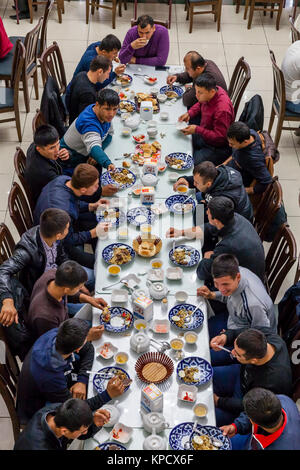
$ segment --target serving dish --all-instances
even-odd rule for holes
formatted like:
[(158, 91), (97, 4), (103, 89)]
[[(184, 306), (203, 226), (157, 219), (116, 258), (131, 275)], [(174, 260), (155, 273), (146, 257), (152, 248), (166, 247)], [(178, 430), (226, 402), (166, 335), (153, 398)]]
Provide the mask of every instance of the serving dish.
[(123, 167), (119, 167), (112, 171), (108, 171), (104, 172), (101, 176), (101, 185), (103, 186), (111, 184), (112, 185), (117, 186), (120, 190), (128, 188), (134, 185), (136, 181), (136, 177), (133, 172), (128, 169), (122, 168)]
[(178, 245), (175, 249), (171, 249), (169, 253), (169, 259), (175, 264), (179, 266), (190, 267), (191, 267), (199, 263), (200, 259), (200, 252), (191, 246), (185, 245)]
[(133, 318), (133, 314), (127, 309), (123, 307), (115, 306), (110, 307), (106, 307), (102, 312), (99, 319), (99, 323), (104, 325), (105, 330), (109, 332), (117, 333), (121, 333), (131, 328), (133, 324), (134, 319)]
[(165, 381), (172, 375), (174, 368), (173, 362), (168, 355), (156, 352), (148, 352), (141, 355), (137, 361), (135, 365), (135, 369), (138, 376), (141, 381), (148, 383), (152, 383), (156, 384), (161, 383)]
[(102, 253), (102, 257), (105, 262), (109, 264), (124, 265), (129, 263), (133, 260), (135, 256), (135, 252), (132, 247), (123, 243), (115, 243), (108, 245), (103, 249)]
[(211, 364), (203, 358), (192, 356), (183, 359), (178, 363), (177, 368), (177, 375), (180, 381), (190, 385), (194, 385), (199, 386), (204, 384), (211, 380), (213, 374), (213, 370)]

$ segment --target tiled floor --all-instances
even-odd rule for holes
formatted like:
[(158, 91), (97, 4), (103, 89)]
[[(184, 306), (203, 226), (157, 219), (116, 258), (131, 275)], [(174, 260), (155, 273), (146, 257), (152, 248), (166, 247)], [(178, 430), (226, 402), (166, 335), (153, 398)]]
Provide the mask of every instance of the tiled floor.
[[(232, 5), (223, 5), (221, 27), (221, 32), (217, 33), (215, 24), (209, 15), (195, 16), (193, 33), (189, 34), (183, 4), (173, 6), (170, 40), (171, 45), (168, 64), (181, 64), (185, 53), (190, 50), (198, 50), (204, 57), (214, 60), (220, 67), (228, 82), (237, 61), (243, 55), (251, 66), (252, 78), (244, 95), (240, 108), (241, 110), (250, 97), (257, 93), (262, 96), (265, 108), (265, 128), (267, 128), (270, 115), (273, 81), (268, 49), (274, 50), (279, 65), (290, 42), (288, 19), (288, 7), (283, 13), (279, 32), (275, 28), (275, 21), (256, 12), (255, 13), (251, 30), (247, 30), (246, 23), (243, 19), (243, 6), (238, 16)], [(62, 24), (58, 24), (56, 8), (52, 11), (48, 27), (48, 44), (56, 39), (61, 49), (68, 81), (70, 79), (77, 63), (88, 44), (102, 38), (109, 33), (113, 33), (123, 40), (133, 14), (132, 4), (128, 4), (128, 9), (121, 18), (117, 18), (117, 29), (112, 31), (109, 11), (101, 9), (91, 18), (89, 24), (85, 25), (85, 1), (66, 1)], [(300, 210), (298, 204), (298, 196), (300, 185), (300, 140), (290, 131), (284, 131), (280, 143), (281, 160), (275, 165), (275, 171), (278, 175), (283, 188), (284, 201), (290, 225), (300, 248)], [(7, 211), (7, 198), (11, 184), (14, 179), (13, 156), (15, 148), (18, 144), (14, 123), (0, 124), (0, 185), (2, 192), (0, 199), (0, 222), (5, 221), (11, 230), (16, 241), (18, 237)], [(0, 0), (0, 14), (9, 35), (24, 35), (33, 27), (28, 20), (22, 20), (19, 26), (8, 17), (14, 13), (11, 0)], [(26, 115), (22, 96), (21, 94), (21, 115), (23, 134), (22, 148), (25, 152), (32, 140), (31, 125), (35, 110), (39, 105), (32, 92), (31, 112)], [(0, 398), (0, 449), (12, 449), (12, 434), (7, 411)], [(140, 4), (137, 14), (150, 13), (154, 18), (167, 19), (167, 6), (160, 4)], [(295, 269), (292, 269), (280, 291), (279, 298), (293, 281)], [(42, 10), (39, 6), (39, 12), (35, 14), (34, 25)]]

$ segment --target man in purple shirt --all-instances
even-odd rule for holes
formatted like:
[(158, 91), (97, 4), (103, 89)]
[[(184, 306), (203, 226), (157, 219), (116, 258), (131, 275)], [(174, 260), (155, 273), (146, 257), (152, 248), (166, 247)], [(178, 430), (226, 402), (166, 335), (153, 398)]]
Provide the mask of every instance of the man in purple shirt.
[(154, 66), (164, 66), (167, 60), (169, 52), (169, 37), (167, 28), (163, 26), (154, 24), (153, 18), (147, 15), (143, 15), (138, 18), (137, 22), (137, 26), (132, 27), (126, 34), (122, 47), (119, 54), (119, 58), (122, 64), (133, 63)]

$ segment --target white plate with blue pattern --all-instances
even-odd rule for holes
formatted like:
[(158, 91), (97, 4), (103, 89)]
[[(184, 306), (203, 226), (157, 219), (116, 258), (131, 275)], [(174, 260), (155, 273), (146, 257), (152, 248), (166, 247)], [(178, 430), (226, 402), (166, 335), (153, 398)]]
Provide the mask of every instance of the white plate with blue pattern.
[(194, 311), (196, 307), (197, 306), (195, 306), (191, 304), (179, 304), (175, 306), (169, 311), (169, 316), (168, 316), (170, 323), (177, 327), (177, 328), (187, 330), (193, 330), (201, 326), (204, 320), (204, 315), (202, 311), (198, 308), (197, 309), (193, 314), (192, 316), (189, 316), (190, 320), (189, 322), (185, 323), (182, 327), (178, 326), (174, 320), (171, 318), (175, 316), (178, 316), (178, 312), (181, 310)]
[(116, 333), (122, 333), (131, 328), (133, 324), (133, 314), (128, 309), (121, 307), (116, 306), (112, 307), (109, 307), (110, 320), (105, 322), (100, 313), (99, 323), (104, 325), (105, 330), (109, 332)]
[[(93, 379), (93, 385), (98, 394), (101, 394), (105, 389), (106, 391), (107, 383), (109, 379), (100, 377), (96, 375), (95, 375)], [(100, 373), (108, 374), (108, 376), (111, 376), (111, 374), (116, 374), (117, 370), (123, 372), (126, 376), (126, 378), (130, 380), (130, 377), (128, 373), (123, 369), (119, 367), (105, 367), (98, 371)], [(128, 385), (124, 390), (124, 392), (127, 391), (130, 385)]]
[(127, 215), (127, 222), (133, 225), (138, 226), (139, 226), (143, 224), (149, 224), (149, 225), (153, 224), (157, 217), (155, 213), (148, 208), (147, 207), (139, 206), (141, 207), (136, 207), (128, 210)]
[[(177, 370), (176, 370), (178, 378), (184, 383), (190, 385), (194, 385), (198, 386), (203, 385), (209, 381), (210, 381), (213, 375), (213, 370), (211, 364), (203, 358), (192, 356), (185, 358), (180, 361), (177, 366)], [(190, 368), (195, 368), (199, 371), (194, 373), (194, 381), (190, 382), (185, 382), (183, 375), (185, 367)], [(196, 375), (196, 380), (195, 378)]]
[[(118, 443), (114, 442), (107, 442), (100, 444), (94, 449), (97, 450), (103, 450), (107, 451), (111, 450), (116, 451), (122, 450), (125, 451), (127, 450), (126, 447)], [(111, 449), (108, 447), (113, 446), (114, 446), (114, 449)]]
[(102, 208), (101, 210), (96, 212), (96, 218), (98, 222), (107, 222), (111, 224), (111, 226), (113, 226), (117, 227), (125, 222), (126, 218), (126, 216), (124, 212), (118, 208), (110, 208), (103, 210)]
[(186, 450), (185, 447), (186, 444), (189, 443), (190, 437), (192, 433), (194, 423), (192, 422), (185, 422), (179, 424), (172, 429), (169, 435), (169, 444), (171, 449), (174, 450)]
[[(177, 245), (175, 249), (171, 249), (169, 253), (169, 259), (176, 265), (182, 267), (191, 267), (199, 263), (200, 259), (200, 252), (191, 246), (187, 245)], [(185, 250), (185, 254), (184, 263), (180, 263), (175, 259), (174, 254), (177, 250), (178, 252), (183, 249)]]
[(231, 442), (229, 438), (226, 436), (224, 436), (222, 431), (220, 428), (213, 426), (202, 426), (201, 424), (197, 424), (196, 430), (191, 433), (189, 442), (190, 444), (190, 450), (194, 450), (192, 442), (194, 437), (202, 435), (205, 435), (209, 437), (213, 440), (214, 439), (220, 441), (220, 445), (223, 444), (223, 445), (219, 447), (219, 450), (231, 450), (232, 448)]
[[(111, 171), (107, 171), (101, 175), (101, 185), (104, 186), (110, 184), (118, 187), (120, 190), (128, 188), (134, 185), (136, 181), (136, 177), (134, 173), (127, 169), (126, 170), (127, 174), (130, 180), (130, 182), (124, 183), (118, 183), (113, 179)], [(122, 173), (124, 170), (124, 168), (118, 167), (119, 168), (115, 168), (114, 173)]]
[(127, 111), (126, 108), (122, 107), (121, 109), (119, 106), (117, 113), (119, 115), (121, 115), (127, 113), (134, 114), (132, 113), (136, 112), (136, 106), (134, 102), (129, 100), (122, 100), (121, 99), (120, 104), (122, 103), (122, 106), (126, 104), (126, 103), (131, 105), (133, 109), (132, 111)]
[[(180, 152), (169, 153), (165, 158), (165, 161), (167, 164), (169, 168), (179, 170), (185, 170), (193, 167), (194, 162), (193, 161), (193, 157), (190, 155), (186, 153)], [(171, 159), (175, 159), (180, 161), (182, 163), (173, 163), (175, 162)]]
[[(193, 198), (189, 196), (174, 194), (176, 195), (169, 196), (165, 201), (165, 205), (168, 209), (170, 212), (178, 214), (188, 213), (195, 209), (196, 204)], [(185, 204), (188, 207), (184, 208)], [(186, 203), (184, 202), (187, 201)]]
[(114, 248), (125, 248), (129, 251), (131, 258), (127, 263), (123, 263), (122, 265), (128, 264), (129, 263), (133, 260), (135, 256), (135, 252), (132, 247), (126, 244), (122, 243), (114, 243), (109, 245), (108, 245), (103, 249), (102, 253), (102, 257), (105, 262), (109, 264), (110, 264), (110, 261), (114, 254)]
[(182, 96), (184, 93), (184, 89), (182, 87), (176, 86), (173, 85), (172, 87), (168, 86), (164, 86), (160, 89), (160, 93), (163, 94), (164, 94), (169, 91), (174, 91), (178, 96), (178, 98), (182, 97)]

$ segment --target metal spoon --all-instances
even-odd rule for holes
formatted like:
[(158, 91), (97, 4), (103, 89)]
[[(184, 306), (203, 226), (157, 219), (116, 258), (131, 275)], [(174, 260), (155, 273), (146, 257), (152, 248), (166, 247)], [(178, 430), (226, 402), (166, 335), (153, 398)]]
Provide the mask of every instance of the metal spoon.
[[(185, 450), (191, 450), (192, 448), (192, 447), (189, 441), (188, 441), (183, 445), (185, 446), (183, 446)], [(192, 428), (190, 436), (194, 433), (192, 432), (198, 431), (196, 430), (197, 426), (197, 421), (195, 421), (193, 425), (193, 428)]]
[(109, 379), (113, 377), (115, 376), (112, 374), (101, 372), (103, 373), (96, 371), (91, 371), (87, 370), (86, 373), (90, 375), (97, 375), (104, 379)]

